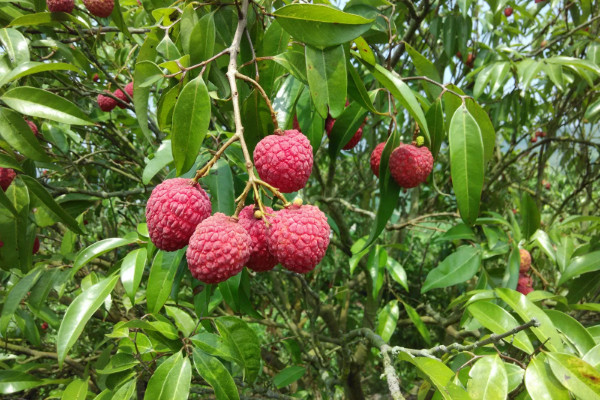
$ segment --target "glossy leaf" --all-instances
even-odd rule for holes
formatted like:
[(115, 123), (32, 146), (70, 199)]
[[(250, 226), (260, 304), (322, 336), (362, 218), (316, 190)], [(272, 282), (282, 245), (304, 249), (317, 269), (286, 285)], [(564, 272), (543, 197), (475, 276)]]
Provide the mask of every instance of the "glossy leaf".
[(26, 39), (18, 30), (10, 28), (4, 28), (0, 30), (0, 42), (5, 50), (9, 60), (12, 65), (17, 68), (24, 63), (30, 62), (30, 54), (28, 44)]
[(289, 366), (284, 369), (275, 376), (273, 378), (273, 383), (278, 389), (285, 387), (298, 380), (306, 373), (306, 368), (298, 366), (292, 365), (294, 366)]
[(148, 312), (153, 313), (158, 313), (169, 297), (177, 269), (184, 254), (184, 250), (180, 250), (172, 252), (167, 252), (159, 250), (154, 258), (147, 284), (146, 296)]
[(135, 296), (138, 288), (141, 282), (142, 277), (147, 258), (147, 250), (143, 247), (138, 249), (134, 250), (127, 254), (121, 263), (120, 278), (126, 293), (132, 303), (135, 303)]
[[(198, 22), (194, 27), (191, 33), (190, 42), (194, 44), (191, 45), (189, 50), (190, 54), (190, 61), (192, 65), (194, 65), (206, 60), (213, 56), (214, 52), (215, 38), (215, 30), (214, 13), (209, 13), (201, 17)], [(206, 74), (207, 76), (210, 70), (210, 64), (206, 66)]]
[(118, 276), (103, 279), (78, 295), (68, 307), (61, 323), (57, 336), (57, 351), (59, 366), (63, 366), (62, 365), (68, 352), (75, 343), (83, 331), (89, 319), (103, 303), (106, 298), (113, 289), (118, 279)]
[(582, 356), (592, 349), (596, 344), (593, 338), (579, 321), (568, 315), (560, 311), (554, 310), (543, 310), (550, 318), (555, 327), (563, 333), (569, 341), (573, 343)]
[(144, 397), (144, 400), (184, 400), (188, 399), (192, 374), (190, 360), (186, 357), (182, 357), (181, 352), (177, 352), (163, 362), (156, 370), (148, 382)]
[(541, 219), (540, 213), (534, 200), (527, 192), (523, 192), (521, 199), (521, 212), (523, 216), (522, 225), (521, 229), (525, 239), (529, 239), (539, 228)]
[(40, 277), (42, 275), (43, 269), (37, 268), (30, 272), (16, 283), (14, 285), (3, 298), (3, 305), (0, 320), (0, 332), (4, 338), (5, 337), (10, 320), (15, 312), (18, 308), (20, 303)]
[(153, 158), (146, 161), (146, 165), (144, 168), (142, 175), (142, 182), (147, 185), (160, 171), (173, 161), (172, 149), (170, 140), (164, 140), (154, 154)]
[(214, 165), (210, 175), (201, 180), (207, 185), (209, 194), (211, 193), (212, 212), (220, 212), (231, 216), (235, 210), (235, 198), (233, 177), (230, 166), (226, 161), (221, 159)]
[(467, 109), (476, 122), (480, 129), (484, 148), (484, 161), (486, 163), (492, 159), (496, 142), (496, 132), (488, 114), (481, 106), (472, 99), (468, 98), (465, 102)]
[(87, 396), (87, 392), (88, 384), (87, 380), (85, 381), (78, 379), (76, 379), (69, 384), (65, 389), (61, 398), (61, 400), (85, 400)]
[(244, 368), (245, 381), (250, 382), (254, 382), (258, 374), (260, 367), (260, 348), (258, 338), (255, 333), (245, 322), (238, 318), (229, 316), (216, 319), (215, 323), (219, 332), (226, 342), (238, 360), (241, 362), (240, 366)]
[(570, 279), (576, 276), (589, 272), (596, 271), (600, 269), (600, 251), (597, 251), (573, 258), (569, 264), (565, 269), (560, 278), (558, 284), (562, 284), (566, 282)]
[(475, 120), (463, 104), (453, 115), (449, 130), (449, 144), (452, 182), (461, 217), (466, 224), (473, 224), (478, 216), (484, 177), (484, 151), (481, 132)]
[(406, 303), (403, 303), (406, 312), (420, 334), (428, 345), (431, 345), (431, 337), (429, 332), (426, 326), (415, 309)]
[(321, 50), (310, 46), (306, 46), (305, 51), (307, 78), (312, 99), (317, 111), (322, 118), (326, 118), (329, 112), (333, 118), (339, 117), (344, 110), (346, 100), (347, 86), (346, 58), (343, 45)]
[(335, 122), (329, 136), (329, 151), (330, 157), (335, 158), (342, 149), (353, 137), (364, 122), (367, 111), (357, 103), (351, 103), (344, 111), (343, 113)]
[(11, 147), (26, 156), (34, 160), (47, 162), (51, 161), (28, 125), (21, 115), (4, 107), (0, 109), (0, 138), (5, 140)]
[(166, 313), (175, 321), (175, 323), (184, 336), (187, 337), (192, 333), (194, 329), (196, 324), (189, 315), (184, 311), (180, 309), (175, 307), (165, 306)]
[(396, 328), (399, 316), (399, 309), (397, 300), (392, 300), (381, 309), (378, 316), (378, 323), (377, 332), (382, 338), (386, 343), (390, 340)]
[(274, 14), (277, 21), (285, 30), (298, 40), (312, 46), (319, 48), (323, 48), (342, 44), (353, 40), (360, 36), (369, 29), (373, 21), (354, 14), (346, 13), (332, 7), (320, 4), (291, 4), (275, 10)]
[[(151, 48), (154, 53), (156, 53), (155, 49), (158, 42), (155, 32), (147, 35), (144, 45), (140, 51), (140, 56), (138, 56), (138, 61), (135, 66), (134, 75), (134, 92), (133, 101), (138, 122), (147, 141), (152, 143), (152, 134), (149, 129), (148, 108), (148, 103), (151, 88), (144, 83), (148, 82), (154, 82), (158, 79), (161, 79), (163, 75), (162, 71), (157, 65), (150, 61), (139, 59), (143, 56), (143, 51), (146, 47)], [(153, 59), (154, 55), (148, 55)]]
[(0, 79), (0, 86), (4, 84), (21, 78), (30, 75), (42, 72), (62, 70), (68, 70), (76, 72), (80, 74), (84, 73), (80, 69), (75, 66), (70, 64), (57, 62), (57, 63), (26, 62), (21, 64), (20, 64), (8, 74)]
[(4, 102), (16, 111), (26, 115), (43, 118), (58, 122), (74, 125), (92, 125), (95, 123), (73, 103), (48, 91), (32, 87), (23, 86), (12, 89), (4, 93), (0, 98)]
[(572, 393), (579, 398), (588, 400), (596, 399), (600, 399), (600, 372), (584, 361), (570, 354), (549, 352), (551, 353), (547, 353), (547, 358), (553, 373), (558, 381)]
[(138, 239), (134, 238), (124, 239), (126, 238), (110, 238), (102, 240), (91, 245), (79, 252), (74, 262), (73, 268), (71, 273), (73, 275), (86, 264), (95, 258), (119, 247), (133, 243)]
[(41, 13), (26, 14), (12, 20), (9, 26), (33, 26), (50, 24), (48, 25), (60, 25), (65, 22), (75, 23), (87, 28), (87, 24), (81, 19), (75, 17), (70, 14), (62, 12), (39, 12)]
[(472, 378), (468, 382), (468, 392), (472, 399), (491, 400), (505, 400), (508, 394), (508, 379), (505, 367), (503, 362), (498, 355), (493, 356), (485, 356), (474, 363), (468, 375)]
[(194, 365), (199, 374), (214, 390), (217, 399), (230, 400), (238, 400), (239, 396), (236, 385), (230, 373), (217, 358), (209, 355), (199, 349), (194, 348), (193, 353)]
[(546, 354), (540, 353), (535, 356), (529, 363), (525, 372), (524, 382), (528, 393), (533, 400), (568, 400), (571, 398), (568, 391), (563, 387), (553, 374), (547, 361)]
[(444, 119), (442, 104), (440, 99), (437, 99), (429, 108), (425, 116), (430, 133), (430, 144), (429, 148), (434, 158), (436, 158), (443, 142), (445, 138)]
[(479, 248), (466, 245), (460, 247), (457, 251), (447, 257), (435, 268), (429, 272), (420, 293), (424, 293), (432, 289), (441, 288), (464, 282), (470, 279), (476, 274), (479, 269), (481, 261), (481, 253)]
[(408, 292), (409, 290), (408, 285), (408, 281), (406, 272), (402, 265), (399, 262), (392, 258), (388, 257), (386, 267), (390, 275), (394, 281), (398, 283)]

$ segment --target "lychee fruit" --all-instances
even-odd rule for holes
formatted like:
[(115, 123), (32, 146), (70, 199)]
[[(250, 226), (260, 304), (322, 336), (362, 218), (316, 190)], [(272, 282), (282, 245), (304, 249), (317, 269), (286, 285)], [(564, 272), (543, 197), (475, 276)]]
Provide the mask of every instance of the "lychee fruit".
[(83, 0), (83, 2), (88, 11), (93, 15), (102, 18), (110, 16), (113, 10), (114, 6), (114, 0)]
[(533, 291), (533, 281), (531, 277), (523, 273), (520, 273), (517, 286), (517, 291), (525, 295)]
[(44, 330), (48, 329), (48, 325), (49, 326), (47, 322), (43, 322), (40, 327), (41, 327), (42, 330)]
[(529, 252), (525, 249), (519, 249), (520, 257), (520, 273), (522, 273), (526, 272), (530, 269), (531, 263), (531, 256)]
[(533, 287), (531, 286), (527, 286), (517, 285), (517, 286), (516, 290), (522, 294), (525, 295), (529, 294), (529, 293), (534, 291)]
[(459, 51), (457, 51), (456, 56), (457, 58), (462, 59), (462, 53)]
[(531, 136), (530, 142), (533, 143), (537, 142), (537, 138), (538, 137), (534, 136), (532, 138)]
[(299, 123), (297, 116), (298, 115), (294, 115), (293, 122), (293, 129), (300, 131), (301, 131)]
[(546, 190), (550, 190), (551, 188), (551, 184), (548, 182), (547, 181), (545, 185), (544, 185)]
[(13, 169), (9, 168), (4, 168), (0, 167), (0, 186), (4, 192), (5, 191), (6, 191), (16, 176), (16, 172)]
[(433, 158), (430, 150), (426, 147), (417, 147), (413, 145), (402, 144), (391, 153), (389, 163), (389, 169), (394, 180), (403, 188), (412, 188), (417, 186), (421, 183), (426, 181), (433, 168)]
[(220, 213), (215, 213), (214, 215), (201, 222), (196, 228), (189, 241), (189, 245), (186, 254), (188, 267), (193, 277), (205, 283), (212, 284), (222, 282), (239, 273), (248, 261), (251, 251), (251, 237), (241, 225), (233, 218)]
[(113, 95), (122, 101), (124, 103), (118, 102), (117, 101), (117, 106), (122, 109), (124, 109), (125, 108), (127, 103), (129, 103), (129, 100), (125, 94), (121, 89), (118, 89), (114, 91)]
[(197, 225), (210, 216), (212, 210), (211, 203), (205, 191), (196, 183), (191, 180), (182, 178), (173, 178), (165, 181), (154, 188), (146, 206), (146, 216), (149, 235), (151, 240), (157, 248), (167, 251), (172, 251), (180, 249), (186, 246)]
[[(264, 221), (260, 218), (255, 218), (255, 212), (253, 204), (242, 209), (240, 213), (238, 222), (247, 232), (251, 239), (250, 257), (246, 265), (248, 268), (259, 272), (273, 269), (278, 264), (277, 259), (269, 252), (267, 244), (267, 227)], [(265, 212), (273, 216), (274, 212), (270, 207), (265, 207)]]
[(270, 184), (278, 188), (282, 193), (289, 193), (297, 191), (303, 188), (306, 184), (311, 173), (313, 164), (313, 158), (312, 147), (308, 139), (302, 133), (297, 130), (286, 130), (283, 135), (270, 135), (262, 139), (256, 146), (253, 155), (256, 168), (261, 179)]
[(98, 105), (102, 111), (108, 112), (114, 109), (117, 105), (117, 101), (111, 97), (100, 94), (99, 96), (98, 94), (97, 101)]
[(275, 213), (267, 230), (267, 241), (269, 250), (285, 268), (298, 273), (306, 273), (314, 269), (324, 256), (330, 240), (330, 228), (325, 215), (318, 207), (310, 205), (293, 205)]
[(506, 17), (510, 17), (513, 13), (513, 8), (511, 7), (506, 7), (504, 10), (504, 14)]
[(467, 57), (467, 59), (465, 63), (469, 68), (473, 68), (475, 59), (475, 55), (473, 53), (469, 53)]
[(371, 154), (370, 159), (370, 164), (372, 172), (378, 177), (379, 177), (379, 172), (381, 157), (383, 151), (386, 143), (384, 141), (383, 143), (379, 143), (375, 148)]
[(33, 122), (29, 120), (25, 119), (25, 120), (33, 132), (36, 137), (40, 136), (39, 135), (39, 131), (37, 125)]
[(40, 248), (40, 241), (38, 237), (36, 237), (33, 244), (32, 253), (34, 255), (38, 253)]
[(95, 73), (92, 78), (93, 82), (97, 82), (99, 81), (99, 77), (98, 73)]
[(47, 7), (50, 12), (62, 12), (71, 13), (74, 8), (74, 0), (47, 0)]
[(127, 94), (132, 98), (133, 98), (134, 89), (133, 82), (129, 82), (125, 87), (124, 89)]
[(325, 122), (325, 129), (328, 136), (329, 136), (334, 125), (336, 120), (329, 115), (328, 115)]

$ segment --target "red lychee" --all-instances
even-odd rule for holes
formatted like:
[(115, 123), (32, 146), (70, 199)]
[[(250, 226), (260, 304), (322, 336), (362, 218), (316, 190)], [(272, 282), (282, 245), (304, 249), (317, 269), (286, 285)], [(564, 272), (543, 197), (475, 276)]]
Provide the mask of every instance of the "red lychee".
[(112, 110), (116, 107), (117, 103), (117, 101), (111, 97), (100, 94), (97, 98), (97, 102), (99, 106), (102, 111), (108, 112)]
[(44, 330), (48, 329), (48, 325), (49, 326), (47, 322), (43, 322), (41, 325), (41, 329)]
[(426, 181), (433, 168), (433, 158), (431, 153), (427, 147), (417, 147), (413, 145), (402, 144), (391, 153), (389, 163), (389, 168), (392, 176), (399, 186), (406, 188), (412, 188), (417, 186), (421, 183)]
[(294, 115), (293, 122), (293, 129), (300, 131), (301, 131), (299, 123), (297, 116), (298, 115)]
[(379, 172), (381, 157), (383, 151), (386, 143), (384, 141), (383, 143), (379, 143), (375, 148), (371, 154), (370, 159), (370, 163), (371, 169), (376, 176), (379, 177)]
[(92, 79), (94, 82), (98, 82), (99, 81), (99, 77), (98, 73), (95, 73), (92, 78)]
[(288, 130), (282, 135), (270, 135), (262, 139), (256, 146), (253, 154), (256, 168), (261, 179), (270, 184), (278, 188), (282, 193), (289, 193), (297, 191), (303, 188), (306, 184), (311, 173), (313, 164), (313, 158), (312, 147), (309, 141), (302, 133), (297, 130)]
[(523, 249), (519, 249), (520, 257), (520, 273), (524, 273), (528, 271), (530, 269), (531, 263), (531, 256), (529, 252), (527, 250)]
[(530, 142), (533, 143), (537, 142), (537, 138), (538, 137), (535, 136), (531, 137), (531, 138)]
[(462, 59), (462, 53), (459, 51), (457, 51), (456, 56), (457, 58)]
[(513, 13), (513, 8), (511, 7), (506, 7), (504, 10), (504, 14), (506, 17), (510, 17)]
[(173, 178), (165, 181), (154, 188), (146, 206), (146, 216), (149, 235), (151, 240), (157, 248), (167, 251), (172, 251), (180, 249), (186, 246), (197, 225), (210, 216), (212, 210), (210, 201), (205, 191), (196, 183), (191, 180), (182, 178)]
[(329, 115), (328, 115), (325, 122), (325, 129), (328, 136), (329, 136), (334, 125), (336, 120)]
[(114, 0), (83, 0), (83, 2), (88, 11), (93, 15), (102, 18), (110, 16), (113, 10), (114, 6)]
[(132, 98), (133, 98), (134, 89), (133, 82), (129, 82), (124, 88), (126, 93)]
[(39, 136), (39, 132), (38, 128), (35, 123), (29, 120), (25, 119), (25, 120), (33, 132), (36, 137), (38, 137)]
[(127, 103), (129, 103), (129, 100), (125, 94), (121, 89), (118, 89), (114, 91), (113, 95), (124, 102), (125, 104), (121, 103), (122, 102), (117, 102), (117, 106), (122, 109), (126, 108), (126, 102)]
[(193, 277), (205, 283), (219, 283), (239, 273), (250, 257), (251, 237), (241, 225), (233, 218), (220, 213), (214, 215), (201, 222), (195, 230), (189, 241), (189, 245), (186, 254), (189, 269)]
[(524, 295), (526, 295), (534, 291), (533, 287), (529, 286), (527, 286), (517, 285), (517, 286), (516, 290)]
[[(265, 271), (273, 269), (278, 264), (277, 259), (269, 252), (267, 244), (267, 228), (265, 222), (261, 219), (254, 216), (255, 211), (253, 205), (248, 205), (240, 212), (238, 222), (247, 232), (251, 239), (251, 246), (250, 257), (245, 266), (255, 271)], [(265, 207), (265, 212), (273, 216), (274, 212), (270, 207)]]
[(467, 67), (472, 68), (473, 68), (475, 59), (475, 55), (473, 53), (469, 53), (467, 57), (467, 59), (465, 63)]
[(47, 7), (50, 12), (62, 12), (71, 13), (74, 8), (74, 0), (47, 0)]
[(38, 253), (40, 248), (40, 241), (38, 237), (36, 237), (33, 244), (32, 253), (34, 255)]
[(318, 207), (309, 205), (293, 205), (275, 213), (267, 230), (267, 241), (269, 250), (285, 268), (298, 273), (306, 273), (314, 269), (324, 256), (330, 240), (330, 228), (325, 215)]
[(13, 169), (9, 168), (4, 168), (0, 167), (0, 186), (4, 192), (5, 191), (6, 191), (16, 176), (16, 172)]

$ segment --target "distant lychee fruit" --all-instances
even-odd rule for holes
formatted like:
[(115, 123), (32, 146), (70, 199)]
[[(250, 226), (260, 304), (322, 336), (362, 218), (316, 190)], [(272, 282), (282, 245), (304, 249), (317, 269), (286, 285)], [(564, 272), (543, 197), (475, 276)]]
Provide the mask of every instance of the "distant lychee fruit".
[(473, 68), (474, 66), (475, 56), (473, 53), (469, 53), (467, 57), (467, 59), (465, 63), (469, 68)]
[(530, 142), (533, 143), (537, 142), (537, 138), (538, 137), (534, 136), (532, 138), (531, 136)]
[(536, 5), (538, 3), (544, 2), (547, 0), (535, 0)]
[(517, 291), (525, 295), (526, 295), (534, 290), (533, 287), (533, 281), (531, 277), (526, 274), (520, 272), (517, 287)]
[(306, 273), (314, 269), (324, 256), (330, 240), (330, 228), (325, 215), (318, 207), (309, 205), (293, 205), (275, 213), (267, 230), (267, 241), (269, 250), (285, 268), (298, 273)]
[(108, 112), (114, 109), (117, 105), (117, 101), (111, 97), (100, 94), (97, 98), (97, 102), (99, 107), (102, 111)]
[(98, 73), (95, 73), (92, 78), (92, 79), (94, 82), (98, 82), (99, 81), (99, 77)]
[(519, 249), (520, 257), (520, 272), (523, 273), (527, 272), (530, 268), (531, 264), (531, 256), (529, 252), (525, 249)]
[(117, 102), (117, 106), (122, 109), (126, 108), (126, 105), (128, 102), (129, 104), (129, 100), (125, 94), (121, 89), (118, 89), (112, 94), (126, 104), (119, 102)]
[(506, 7), (504, 10), (504, 14), (506, 17), (510, 17), (513, 13), (513, 8), (511, 7)]
[(551, 189), (551, 185), (550, 182), (546, 182), (544, 186), (546, 190), (550, 190)]
[(547, 46), (548, 44), (547, 40), (542, 40), (541, 44), (540, 42), (540, 47), (543, 48)]
[(50, 12), (62, 12), (71, 13), (74, 8), (74, 0), (47, 0), (47, 7)]
[(417, 186), (421, 183), (426, 181), (433, 168), (433, 158), (431, 153), (427, 147), (417, 147), (413, 145), (402, 144), (391, 153), (389, 163), (389, 168), (392, 176), (399, 186), (406, 188), (412, 188)]
[(36, 237), (33, 244), (32, 253), (34, 255), (38, 253), (40, 248), (40, 241), (38, 237)]
[(546, 137), (546, 132), (542, 131), (538, 131), (534, 134), (538, 137), (542, 137), (540, 138)]
[(133, 82), (129, 82), (125, 87), (124, 89), (127, 94), (132, 98), (133, 98), (134, 89)]
[[(273, 269), (278, 264), (277, 259), (269, 252), (267, 244), (267, 228), (265, 222), (260, 218), (255, 217), (254, 205), (248, 205), (240, 211), (238, 223), (247, 231), (251, 239), (251, 246), (250, 257), (245, 266), (255, 271), (265, 271)], [(267, 214), (273, 215), (274, 211), (268, 207), (264, 207)]]
[(372, 172), (378, 177), (379, 177), (379, 172), (381, 157), (383, 151), (386, 143), (384, 141), (383, 143), (379, 143), (375, 148), (371, 154), (370, 159), (370, 164)]
[(151, 240), (157, 248), (167, 251), (172, 251), (180, 249), (186, 246), (197, 225), (210, 216), (212, 210), (211, 203), (205, 191), (196, 183), (191, 180), (182, 178), (173, 178), (165, 181), (154, 188), (146, 206), (146, 216), (149, 235)]
[(113, 10), (114, 6), (114, 0), (83, 0), (83, 2), (88, 11), (93, 15), (102, 18), (110, 16)]
[(39, 135), (39, 131), (37, 125), (33, 122), (29, 120), (25, 119), (25, 120), (33, 132), (36, 137), (40, 136)]
[(312, 147), (309, 141), (302, 133), (297, 130), (286, 130), (283, 135), (270, 135), (262, 139), (256, 146), (253, 155), (256, 168), (261, 179), (270, 184), (278, 188), (282, 193), (289, 193), (297, 191), (303, 188), (306, 184), (311, 173), (313, 164), (313, 158)]
[(49, 326), (47, 322), (43, 322), (40, 327), (41, 327), (42, 330), (44, 330), (48, 329), (48, 325)]
[(457, 51), (456, 56), (457, 58), (462, 59), (462, 53), (459, 51)]
[(186, 254), (189, 269), (193, 277), (205, 283), (213, 284), (224, 281), (240, 272), (249, 259), (251, 250), (251, 237), (241, 225), (233, 218), (220, 213), (215, 213), (214, 215), (201, 222), (196, 228), (189, 241), (189, 245)]
[(4, 168), (0, 167), (0, 186), (4, 192), (5, 191), (6, 191), (16, 176), (16, 172), (13, 169), (9, 168)]

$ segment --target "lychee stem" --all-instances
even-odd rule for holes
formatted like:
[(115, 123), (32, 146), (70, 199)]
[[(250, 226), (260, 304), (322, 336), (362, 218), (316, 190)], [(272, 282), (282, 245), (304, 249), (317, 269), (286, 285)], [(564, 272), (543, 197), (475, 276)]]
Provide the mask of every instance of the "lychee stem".
[(251, 78), (236, 71), (235, 77), (239, 79), (243, 80), (252, 84), (256, 88), (263, 98), (270, 112), (272, 121), (273, 122), (275, 134), (281, 134), (282, 131), (279, 128), (278, 122), (277, 120), (276, 113), (272, 107), (272, 104), (268, 96), (262, 87), (258, 82)]
[(198, 170), (197, 171), (193, 180), (196, 182), (203, 177), (207, 175), (212, 167), (218, 160), (229, 146), (235, 142), (239, 140), (239, 138), (237, 135), (233, 135), (228, 141), (224, 143), (214, 155), (211, 160), (206, 163), (205, 166)]

